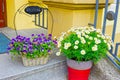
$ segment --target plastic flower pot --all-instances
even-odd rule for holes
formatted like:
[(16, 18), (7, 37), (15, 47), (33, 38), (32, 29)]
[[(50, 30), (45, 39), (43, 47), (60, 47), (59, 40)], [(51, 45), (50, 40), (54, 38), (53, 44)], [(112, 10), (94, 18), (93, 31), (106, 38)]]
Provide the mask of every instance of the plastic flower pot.
[(68, 80), (88, 80), (90, 72), (92, 66), (92, 62), (91, 61), (81, 62), (78, 63), (77, 61), (73, 60), (71, 60), (67, 59), (68, 71)]
[(42, 64), (46, 64), (47, 63), (49, 59), (49, 55), (45, 57), (36, 58), (32, 59), (26, 58), (26, 56), (22, 56), (23, 65), (26, 66), (36, 66)]

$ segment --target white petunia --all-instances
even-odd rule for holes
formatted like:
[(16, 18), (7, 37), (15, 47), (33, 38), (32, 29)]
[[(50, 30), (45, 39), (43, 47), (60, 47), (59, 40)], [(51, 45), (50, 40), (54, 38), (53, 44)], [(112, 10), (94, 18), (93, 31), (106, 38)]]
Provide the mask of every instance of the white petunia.
[(85, 56), (86, 52), (85, 50), (81, 50), (80, 52), (83, 56), (84, 54)]
[(76, 40), (75, 43), (76, 45), (79, 44), (79, 40)]
[(62, 54), (59, 52), (57, 52), (56, 55), (59, 56)]
[(78, 49), (78, 46), (74, 46), (74, 49)]

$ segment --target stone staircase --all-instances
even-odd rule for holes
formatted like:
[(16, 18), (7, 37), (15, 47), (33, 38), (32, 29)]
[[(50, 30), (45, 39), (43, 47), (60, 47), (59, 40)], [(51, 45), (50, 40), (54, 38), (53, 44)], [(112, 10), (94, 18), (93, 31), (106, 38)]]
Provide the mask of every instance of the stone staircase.
[[(10, 55), (6, 54), (1, 54), (0, 57), (1, 61), (0, 59), (0, 73), (1, 71), (0, 76), (0, 80), (67, 80), (67, 69), (65, 59), (64, 57), (56, 57), (55, 54), (52, 55), (50, 60), (46, 65), (42, 65), (31, 67), (24, 67), (22, 63), (21, 59), (16, 58), (18, 59), (11, 60), (11, 59)], [(91, 72), (91, 74), (89, 78), (89, 80), (120, 80), (120, 70), (117, 70), (117, 68), (115, 68), (111, 62), (110, 63), (108, 59), (103, 59), (97, 64), (93, 65)]]
[[(55, 49), (53, 55), (51, 55), (51, 59), (49, 61), (46, 65), (42, 65), (31, 67), (24, 67), (20, 58), (19, 58), (12, 60), (11, 59), (10, 55), (6, 54), (1, 54), (0, 57), (0, 80), (67, 80), (67, 68), (65, 58), (63, 56), (59, 57), (55, 56), (55, 54), (57, 50), (58, 49)], [(99, 63), (94, 65), (92, 68), (91, 73), (89, 79), (90, 80), (120, 80), (120, 70), (117, 70), (116, 66), (115, 68), (114, 65), (107, 59), (102, 59)], [(10, 32), (9, 28), (5, 28), (5, 29), (1, 31), (6, 35), (11, 38), (15, 36), (9, 34), (11, 34), (11, 31), (13, 35), (14, 34), (16, 33), (11, 30)], [(26, 35), (26, 36), (31, 34), (31, 32), (30, 30), (26, 30), (26, 31), (20, 31), (19, 33), (24, 34), (22, 33), (25, 32), (24, 35)], [(36, 31), (37, 30), (32, 30), (32, 31)], [(38, 32), (40, 32), (39, 29)]]

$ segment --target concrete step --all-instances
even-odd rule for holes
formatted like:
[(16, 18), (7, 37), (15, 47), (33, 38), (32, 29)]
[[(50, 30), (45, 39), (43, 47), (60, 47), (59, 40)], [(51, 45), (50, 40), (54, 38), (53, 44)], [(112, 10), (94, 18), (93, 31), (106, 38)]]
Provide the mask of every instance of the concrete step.
[(11, 55), (5, 54), (1, 54), (0, 57), (0, 80), (49, 80), (47, 79), (52, 80), (66, 80), (67, 71), (66, 66), (65, 58), (63, 56), (59, 57), (55, 57), (57, 56), (55, 54), (51, 55), (51, 58), (48, 63), (44, 65), (40, 65), (31, 67), (27, 67), (23, 66), (21, 59), (22, 58), (19, 58), (12, 60), (10, 56)]
[[(53, 55), (52, 57), (51, 55), (51, 59), (47, 64), (43, 65), (42, 65), (31, 67), (24, 67), (21, 61), (22, 60), (16, 60), (16, 58), (13, 62), (10, 57), (10, 56), (6, 54), (2, 54), (1, 56), (0, 54), (0, 60), (1, 58), (0, 62), (1, 66), (0, 64), (0, 80), (67, 80), (67, 71), (66, 62), (64, 57), (57, 57)], [(119, 80), (120, 78), (120, 70), (117, 70), (117, 68), (115, 68), (111, 62), (110, 63), (108, 59), (104, 59), (102, 60), (97, 64), (95, 64), (92, 68), (91, 73), (89, 79), (90, 80)]]
[(89, 79), (90, 80), (120, 80), (120, 70), (119, 70), (107, 59), (102, 59), (99, 63), (94, 65), (91, 71), (91, 75)]

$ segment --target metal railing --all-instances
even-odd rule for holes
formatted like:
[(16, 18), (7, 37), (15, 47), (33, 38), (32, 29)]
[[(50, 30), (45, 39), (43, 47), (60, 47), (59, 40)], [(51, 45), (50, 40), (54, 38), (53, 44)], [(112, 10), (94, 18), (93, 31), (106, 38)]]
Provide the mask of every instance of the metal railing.
[[(119, 3), (120, 0), (116, 0), (116, 9), (114, 13), (114, 22), (113, 26), (112, 35), (111, 37), (113, 42), (115, 45), (114, 49), (112, 46), (111, 49), (109, 52), (111, 53), (107, 55), (108, 59), (119, 69), (120, 69), (120, 65), (117, 64), (120, 63), (120, 58), (118, 58), (118, 47), (120, 46), (120, 42), (115, 43), (117, 42), (115, 42), (115, 38), (117, 26), (117, 21), (119, 8), (120, 1)], [(109, 4), (108, 6), (109, 2), (109, 0), (106, 0), (105, 5), (104, 17), (102, 29), (102, 33), (105, 34), (106, 29), (106, 25), (107, 19), (106, 20), (107, 16), (108, 8)], [(96, 8), (95, 13), (94, 24), (93, 25), (95, 29), (96, 27), (97, 22), (98, 10), (99, 4), (99, 0), (96, 0), (96, 6), (95, 10)]]

